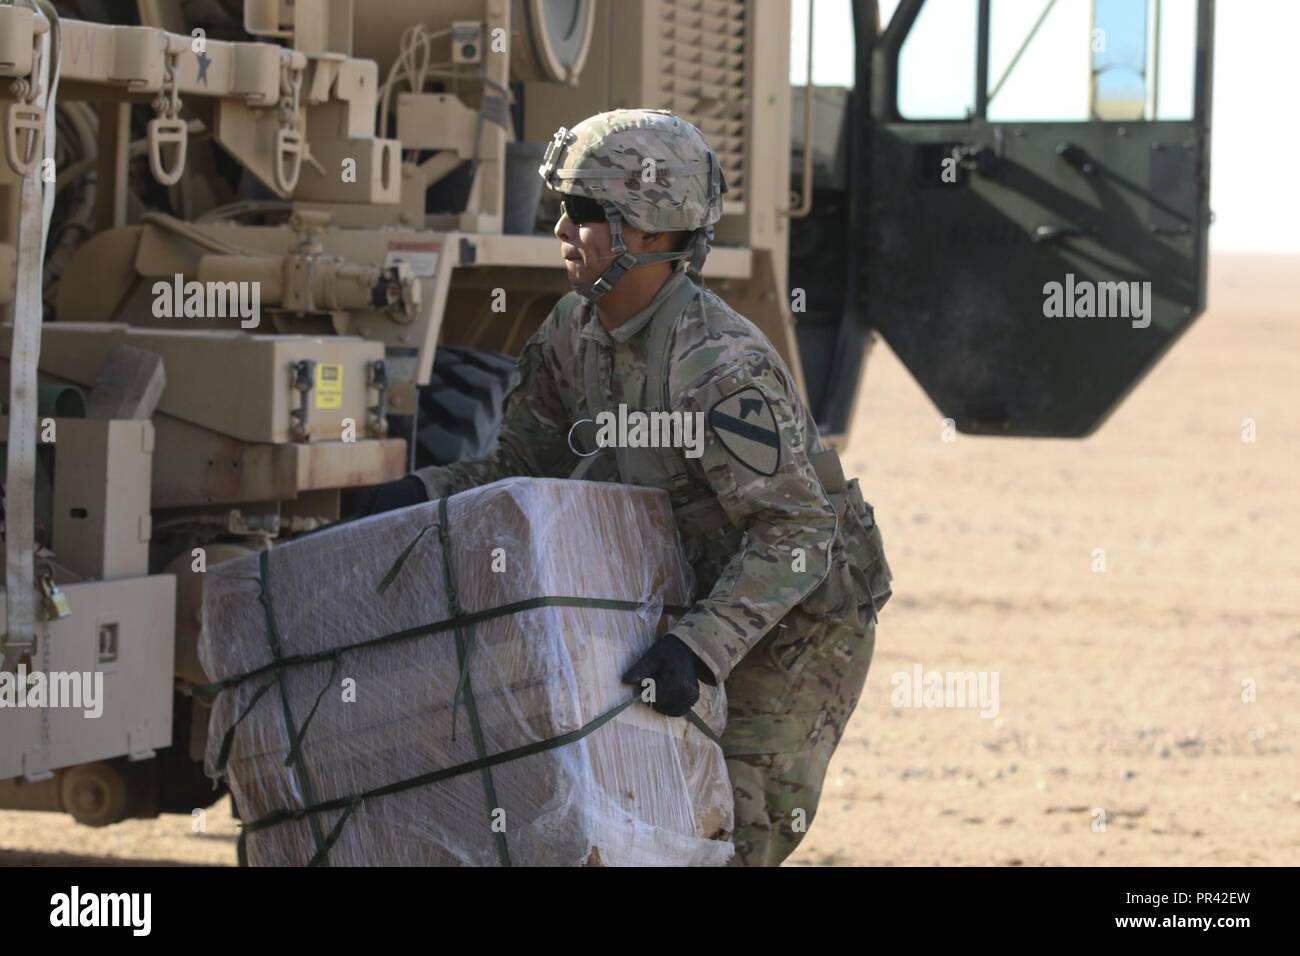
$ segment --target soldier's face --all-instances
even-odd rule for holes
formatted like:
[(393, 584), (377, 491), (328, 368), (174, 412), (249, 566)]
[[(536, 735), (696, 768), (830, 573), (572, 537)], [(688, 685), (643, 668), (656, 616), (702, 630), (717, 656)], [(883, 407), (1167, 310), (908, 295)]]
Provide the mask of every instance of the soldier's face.
[[(595, 221), (576, 225), (567, 213), (562, 213), (554, 228), (554, 234), (560, 242), (560, 249), (569, 282), (574, 285), (582, 285), (593, 281), (605, 271), (616, 257), (612, 251), (612, 241), (608, 223)], [(647, 250), (646, 234), (625, 223), (621, 230), (625, 245), (633, 255)]]
[(593, 281), (607, 268), (611, 258), (611, 238), (608, 222), (591, 222), (580, 225), (574, 223), (567, 213), (562, 213), (554, 229), (554, 234), (560, 241), (560, 249), (569, 282), (577, 286)]

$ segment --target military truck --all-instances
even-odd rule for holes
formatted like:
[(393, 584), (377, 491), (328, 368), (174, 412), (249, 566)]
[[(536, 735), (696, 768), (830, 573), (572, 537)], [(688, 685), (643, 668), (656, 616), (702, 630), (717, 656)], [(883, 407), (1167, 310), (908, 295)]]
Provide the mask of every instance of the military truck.
[[(663, 107), (698, 125), (719, 155), (729, 190), (703, 278), (772, 340), (796, 376), (825, 433), (843, 438), (875, 335), (883, 336), (954, 430), (980, 435), (1077, 437), (1090, 434), (1205, 307), (1213, 0), (804, 0), (373, 0), (15, 1), (1, 3), (0, 315), (5, 373), (5, 621), (0, 678), (38, 671), (103, 680), (103, 714), (45, 706), (0, 709), (0, 807), (67, 811), (86, 825), (207, 807), (222, 794), (201, 772), (208, 711), (191, 690), (206, 680), (196, 656), (204, 573), (216, 563), (346, 518), (355, 492), (425, 465), (483, 453), (494, 439), (517, 353), (567, 288), (536, 167), (553, 133), (605, 108)], [(790, 83), (792, 57), (803, 60), (802, 82)]]

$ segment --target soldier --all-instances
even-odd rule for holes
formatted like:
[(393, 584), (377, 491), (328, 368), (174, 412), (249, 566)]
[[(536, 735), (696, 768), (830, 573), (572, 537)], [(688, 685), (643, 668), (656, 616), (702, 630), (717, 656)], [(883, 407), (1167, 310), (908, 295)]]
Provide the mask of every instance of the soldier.
[[(870, 506), (863, 501), (856, 481), (845, 482), (835, 451), (825, 449), (789, 371), (762, 332), (699, 282), (726, 188), (717, 159), (696, 127), (664, 111), (617, 109), (556, 133), (540, 171), (547, 185), (564, 196), (556, 230), (573, 292), (563, 297), (520, 354), (520, 382), (508, 397), (498, 443), (486, 457), (427, 469), (372, 491), (369, 511), (376, 512), (454, 493), (509, 476), (585, 477), (661, 487), (671, 495), (677, 527), (698, 583), (695, 604), (623, 676), (629, 684), (652, 680), (656, 711), (683, 716), (699, 698), (699, 682), (725, 681), (729, 718), (722, 742), (735, 794), (737, 865), (777, 865), (795, 849), (815, 814), (827, 765), (860, 696), (873, 652), (877, 612), (890, 595), (890, 574)], [(638, 411), (699, 414), (705, 423), (700, 457), (688, 457), (683, 448), (614, 448), (594, 454), (575, 443), (575, 426), (621, 405)]]

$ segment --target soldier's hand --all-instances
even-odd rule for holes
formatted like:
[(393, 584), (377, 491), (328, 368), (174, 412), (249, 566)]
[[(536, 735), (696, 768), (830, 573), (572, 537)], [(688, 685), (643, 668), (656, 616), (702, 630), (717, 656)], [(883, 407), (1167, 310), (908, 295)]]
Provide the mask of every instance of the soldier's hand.
[(637, 686), (647, 679), (653, 680), (652, 706), (657, 712), (674, 717), (684, 716), (699, 698), (699, 682), (701, 678), (712, 685), (716, 682), (710, 670), (685, 643), (672, 634), (664, 634), (623, 676), (623, 682)]
[(398, 480), (348, 492), (342, 508), (345, 515), (363, 517), (379, 514), (426, 502), (428, 498), (426, 486), (420, 478), (413, 474)]

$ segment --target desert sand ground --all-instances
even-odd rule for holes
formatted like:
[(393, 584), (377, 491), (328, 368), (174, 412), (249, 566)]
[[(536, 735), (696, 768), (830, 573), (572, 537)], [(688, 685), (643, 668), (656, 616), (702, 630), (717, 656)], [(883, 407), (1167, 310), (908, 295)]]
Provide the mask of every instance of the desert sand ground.
[[(896, 580), (896, 595), (884, 612), (868, 689), (830, 768), (819, 813), (792, 865), (1136, 865), (1295, 864), (1300, 862), (1300, 324), (1300, 261), (1219, 256), (1212, 271), (1210, 309), (1095, 437), (1076, 442), (969, 438), (945, 442), (939, 414), (884, 345), (876, 350), (860, 395), (858, 422), (846, 463), (876, 507)], [(88, 830), (59, 815), (0, 812), (0, 863), (119, 862), (233, 863), (236, 827), (225, 800), (208, 812), (202, 834), (182, 815)], [(919, 665), (925, 670), (998, 674), (997, 716), (981, 717), (978, 709), (916, 709), (891, 706), (891, 677)], [(1244, 418), (1255, 421), (1255, 441), (1242, 441)], [(1093, 570), (1098, 548), (1104, 549), (1105, 571)]]

